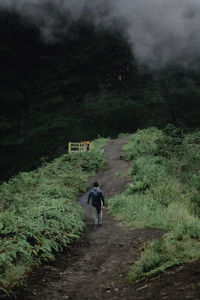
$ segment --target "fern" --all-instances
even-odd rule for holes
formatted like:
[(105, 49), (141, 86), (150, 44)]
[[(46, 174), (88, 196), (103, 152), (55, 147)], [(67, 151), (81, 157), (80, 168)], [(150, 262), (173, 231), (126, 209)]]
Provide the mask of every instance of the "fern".
[[(69, 244), (75, 239), (79, 238), (82, 230), (84, 229), (83, 216), (83, 211), (77, 200), (78, 195), (87, 189), (87, 179), (89, 175), (104, 164), (104, 159), (103, 155), (99, 150), (88, 153), (82, 153), (78, 155), (63, 155), (51, 163), (39, 168), (35, 171), (28, 173), (24, 172), (13, 178), (7, 183), (0, 184), (0, 273), (0, 291), (3, 293), (10, 293), (12, 289), (23, 277), (25, 273), (33, 265), (39, 264), (44, 261), (52, 260), (56, 252), (62, 251), (63, 247)], [(98, 144), (98, 149), (105, 141), (103, 140)], [(88, 168), (82, 167), (88, 165)], [(93, 160), (97, 161), (94, 164)]]

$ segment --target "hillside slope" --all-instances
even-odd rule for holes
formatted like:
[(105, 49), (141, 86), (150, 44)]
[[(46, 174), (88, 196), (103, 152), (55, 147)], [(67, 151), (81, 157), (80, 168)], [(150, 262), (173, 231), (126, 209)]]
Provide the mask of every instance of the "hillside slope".
[[(144, 282), (135, 284), (125, 283), (126, 277), (131, 265), (139, 258), (141, 252), (143, 251), (144, 243), (151, 240), (162, 236), (163, 231), (152, 229), (144, 229), (134, 230), (127, 226), (123, 227), (112, 217), (105, 210), (104, 215), (104, 226), (97, 228), (92, 228), (90, 219), (87, 222), (87, 230), (78, 243), (59, 256), (56, 262), (37, 271), (30, 279), (26, 292), (22, 292), (18, 293), (18, 299), (71, 299), (75, 300), (98, 299), (153, 299), (197, 299), (200, 295), (200, 291), (192, 287), (197, 286), (198, 280), (199, 264), (192, 264), (180, 267), (176, 267), (170, 270), (164, 275), (155, 277)], [(126, 187), (130, 179), (127, 174), (130, 163), (119, 159), (123, 155), (122, 146), (131, 136), (127, 137), (109, 141), (105, 148), (105, 154), (107, 158), (107, 164), (104, 170), (97, 173), (90, 181), (98, 180), (107, 198), (122, 192)], [(86, 196), (81, 198), (82, 205), (85, 206)]]

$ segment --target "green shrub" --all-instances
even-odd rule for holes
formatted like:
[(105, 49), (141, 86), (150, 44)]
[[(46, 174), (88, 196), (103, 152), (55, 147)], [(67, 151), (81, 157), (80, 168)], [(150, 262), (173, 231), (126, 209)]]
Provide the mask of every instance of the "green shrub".
[(200, 203), (199, 199), (200, 181), (200, 159), (199, 142), (200, 132), (184, 135), (182, 131), (169, 125), (163, 131), (153, 128), (138, 131), (132, 137), (124, 148), (127, 152), (127, 156), (133, 160), (130, 173), (133, 179), (124, 193), (115, 197), (109, 201), (110, 212), (115, 215), (118, 219), (131, 225), (137, 228), (143, 228), (148, 227), (162, 229), (168, 232), (160, 239), (147, 244), (139, 259), (133, 267), (128, 277), (129, 281), (140, 280), (164, 270), (171, 266), (194, 259), (200, 259), (199, 249), (200, 229), (199, 215), (200, 217)]
[(155, 141), (163, 135), (161, 131), (160, 131), (156, 128), (152, 127), (154, 128), (150, 128), (142, 130), (138, 130), (130, 139), (126, 145), (124, 145), (123, 149), (128, 152), (127, 153), (129, 159), (133, 159), (139, 155), (149, 154), (153, 154), (157, 151), (157, 147), (156, 146)]
[(105, 161), (103, 154), (100, 150), (101, 146), (105, 143), (105, 139), (101, 139), (100, 141), (96, 141), (97, 145), (95, 150), (88, 153), (65, 154), (35, 171), (28, 173), (24, 172), (4, 183), (0, 187), (0, 291), (0, 295), (7, 293), (11, 293), (12, 288), (22, 280), (24, 275), (30, 270), (32, 266), (54, 258), (55, 253), (62, 250), (62, 248), (70, 243), (75, 239), (79, 238), (84, 227), (83, 216), (83, 211), (77, 200), (78, 195), (86, 190), (88, 186), (88, 176), (103, 166)]
[(160, 155), (162, 155), (168, 157), (168, 158), (172, 156), (173, 152), (174, 153), (178, 154), (184, 149), (181, 147), (184, 139), (184, 137), (182, 129), (178, 128), (175, 128), (173, 125), (169, 124), (164, 128), (163, 133), (164, 133), (160, 138), (156, 140), (157, 149), (157, 153)]

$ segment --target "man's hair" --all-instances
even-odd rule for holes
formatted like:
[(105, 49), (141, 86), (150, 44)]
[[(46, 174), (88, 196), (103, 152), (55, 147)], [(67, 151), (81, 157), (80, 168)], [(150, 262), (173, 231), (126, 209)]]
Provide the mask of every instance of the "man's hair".
[(99, 186), (98, 182), (94, 182), (93, 185), (95, 187), (99, 187)]

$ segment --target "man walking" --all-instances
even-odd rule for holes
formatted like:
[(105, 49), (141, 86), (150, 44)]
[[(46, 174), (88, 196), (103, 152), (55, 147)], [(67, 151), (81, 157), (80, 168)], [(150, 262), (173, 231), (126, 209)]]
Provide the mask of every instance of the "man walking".
[(92, 199), (92, 216), (94, 221), (94, 225), (96, 226), (98, 225), (102, 225), (102, 208), (105, 207), (104, 197), (102, 191), (100, 190), (98, 182), (94, 182), (93, 187), (93, 188), (89, 194), (88, 199), (87, 205), (88, 204), (90, 203), (90, 199)]

